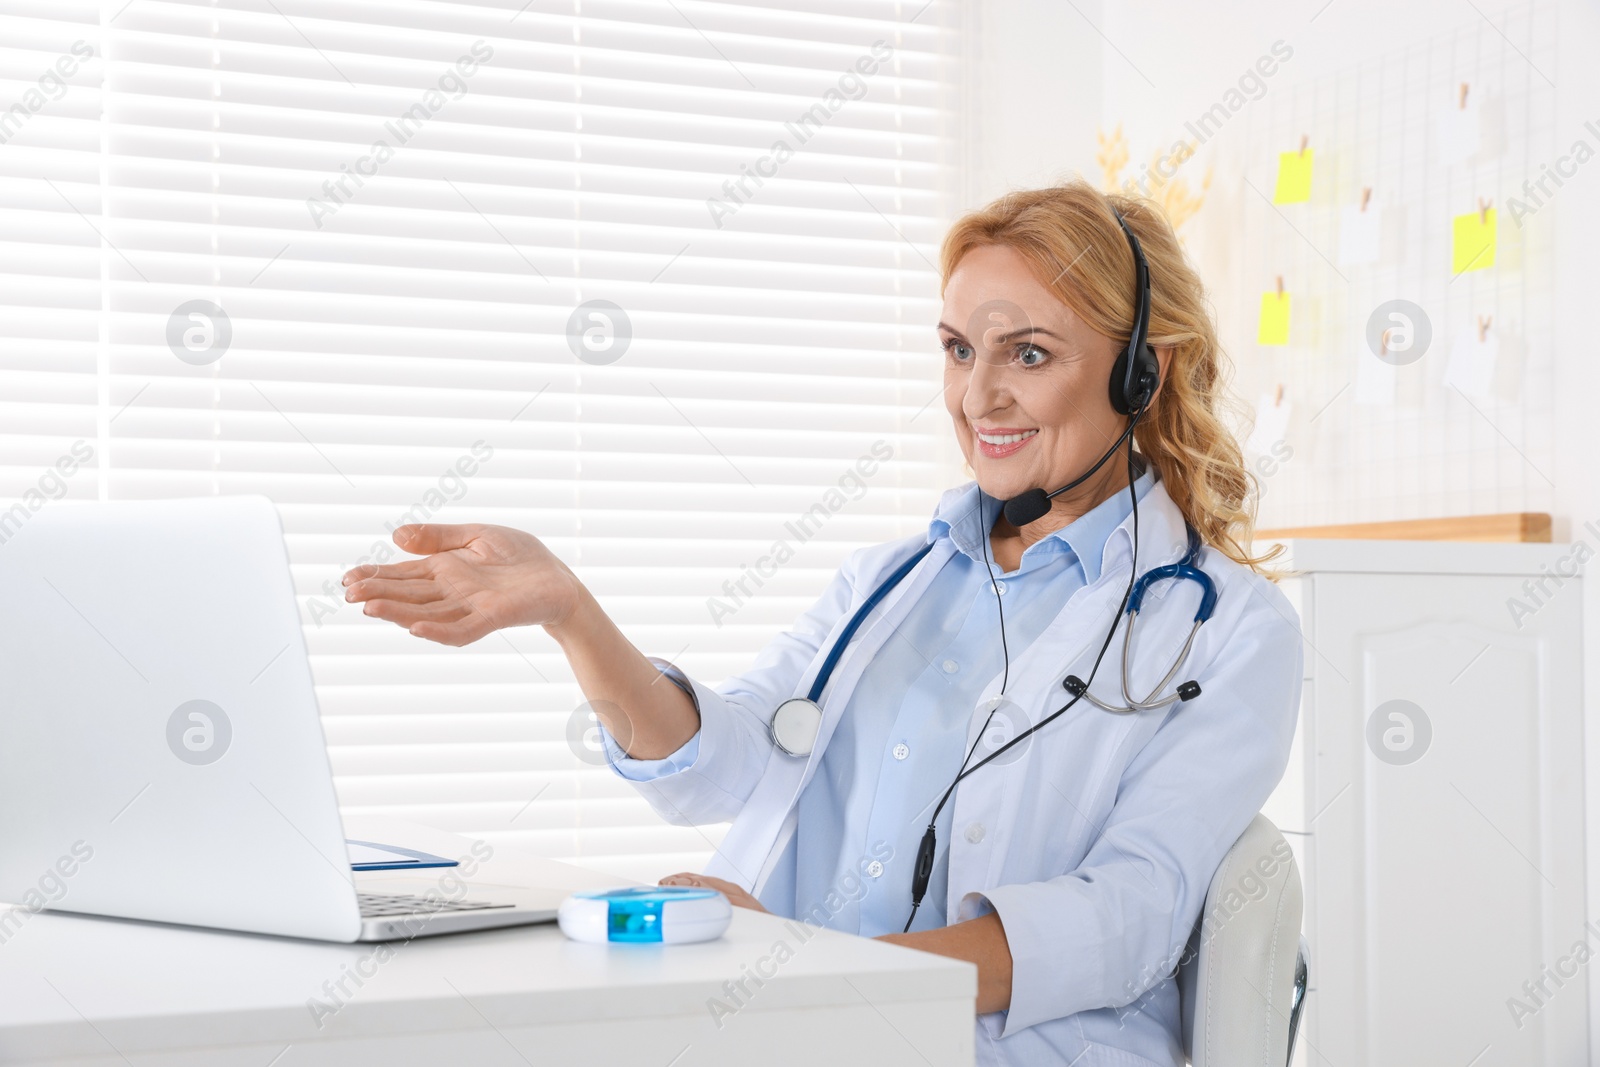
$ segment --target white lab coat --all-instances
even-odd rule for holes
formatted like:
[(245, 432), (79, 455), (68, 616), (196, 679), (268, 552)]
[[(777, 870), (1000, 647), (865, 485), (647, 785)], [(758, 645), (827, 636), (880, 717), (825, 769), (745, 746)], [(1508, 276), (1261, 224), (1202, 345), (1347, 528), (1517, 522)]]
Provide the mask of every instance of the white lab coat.
[[(1277, 586), (1207, 547), (1198, 560), (1220, 592), (1215, 614), (1201, 629), (1180, 680), (1196, 679), (1204, 692), (1192, 701), (1134, 715), (1109, 713), (1083, 701), (1034, 735), (1021, 759), (1003, 757), (964, 780), (954, 794), (947, 897), (942, 903), (948, 924), (998, 910), (1014, 960), (1010, 1011), (979, 1017), (978, 1061), (1001, 1063), (1098, 1049), (1080, 1063), (1172, 1063), (1177, 993), (1169, 977), (1198, 916), (1213, 871), (1282, 777), (1296, 723), (1302, 662), (1298, 617)], [(636, 785), (662, 817), (679, 825), (733, 821), (706, 873), (740, 883), (779, 914), (794, 908), (794, 887), (773, 884), (773, 870), (795, 830), (797, 799), (818, 766), (850, 692), (880, 646), (917, 603), (953, 547), (946, 538), (891, 592), (839, 661), (822, 701), (824, 717), (814, 751), (805, 760), (784, 755), (768, 740), (767, 723), (779, 702), (806, 692), (837, 632), (890, 571), (927, 540), (924, 533), (853, 553), (817, 604), (763, 650), (753, 668), (713, 689), (692, 681), (702, 723), (697, 759), (685, 770)], [(1074, 593), (1028, 649), (1012, 649), (1008, 695), (1035, 721), (1066, 703), (1065, 675), (1086, 677), (1129, 580), (1132, 515), (1107, 538), (1099, 580)], [(1147, 596), (1136, 632), (1130, 691), (1141, 697), (1164, 675), (1191, 628), (1200, 589), (1193, 583), (1161, 582)], [(1140, 572), (1181, 558), (1187, 543), (1182, 515), (1158, 480), (1139, 504)], [(1091, 690), (1109, 703), (1122, 703), (1119, 680), (1122, 632), (1119, 628)], [(1069, 1035), (1052, 1026), (1045, 1045), (1029, 1045), (1027, 1028), (1079, 1013)], [(984, 723), (976, 707), (969, 723), (969, 746)], [(982, 695), (999, 693), (998, 674)], [(1112, 1010), (1138, 1001), (1138, 1012)]]

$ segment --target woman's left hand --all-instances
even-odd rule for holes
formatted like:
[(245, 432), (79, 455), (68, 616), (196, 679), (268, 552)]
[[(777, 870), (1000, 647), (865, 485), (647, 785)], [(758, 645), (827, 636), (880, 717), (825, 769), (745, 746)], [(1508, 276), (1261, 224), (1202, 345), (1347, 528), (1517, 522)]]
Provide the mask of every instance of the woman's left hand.
[(732, 905), (762, 912), (768, 911), (754, 897), (737, 884), (721, 879), (701, 874), (681, 872), (660, 879), (659, 884), (666, 886), (694, 886), (714, 889), (724, 894)]

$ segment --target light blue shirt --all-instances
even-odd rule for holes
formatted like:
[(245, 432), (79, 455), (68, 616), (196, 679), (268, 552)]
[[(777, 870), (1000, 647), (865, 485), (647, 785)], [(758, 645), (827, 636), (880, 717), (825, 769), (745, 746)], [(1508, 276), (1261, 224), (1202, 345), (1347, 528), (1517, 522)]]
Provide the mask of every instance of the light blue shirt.
[[(1014, 662), (1075, 592), (1096, 580), (1108, 536), (1127, 518), (1132, 507), (1125, 487), (1070, 524), (1026, 548), (1016, 571), (1005, 572), (989, 558), (1000, 594), (991, 591), (985, 539), (1003, 504), (974, 485), (939, 509), (929, 523), (928, 542), (947, 537), (956, 548), (912, 614), (862, 676), (798, 804), (798, 830), (780, 860), (774, 880), (796, 886), (792, 916), (806, 917), (840, 931), (869, 936), (902, 931), (910, 914), (915, 858), (931, 814), (962, 765), (969, 719), (987, 683), (1005, 668), (999, 627), (1003, 608), (1006, 645)], [(911, 929), (922, 930), (944, 926), (953, 803), (946, 803), (937, 820), (937, 850), (930, 882)], [(682, 748), (660, 760), (629, 761), (618, 773), (635, 781), (649, 781), (695, 763), (700, 737), (698, 731)], [(626, 755), (603, 730), (603, 743), (614, 767)], [(1133, 483), (1141, 500), (1155, 479), (1147, 469)], [(974, 774), (1005, 774), (1005, 755)]]

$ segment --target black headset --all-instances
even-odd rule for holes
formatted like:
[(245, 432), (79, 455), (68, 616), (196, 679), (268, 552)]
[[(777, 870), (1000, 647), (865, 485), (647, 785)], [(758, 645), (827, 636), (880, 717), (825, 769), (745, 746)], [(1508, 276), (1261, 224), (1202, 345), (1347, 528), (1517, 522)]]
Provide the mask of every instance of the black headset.
[(1125, 352), (1119, 356), (1113, 367), (1110, 379), (1110, 401), (1114, 410), (1123, 415), (1130, 415), (1137, 409), (1149, 403), (1159, 382), (1159, 362), (1153, 349), (1147, 342), (1150, 307), (1149, 269), (1138, 240), (1120, 213), (1113, 206), (1112, 211), (1128, 239), (1135, 262), (1136, 311), (1133, 330)]

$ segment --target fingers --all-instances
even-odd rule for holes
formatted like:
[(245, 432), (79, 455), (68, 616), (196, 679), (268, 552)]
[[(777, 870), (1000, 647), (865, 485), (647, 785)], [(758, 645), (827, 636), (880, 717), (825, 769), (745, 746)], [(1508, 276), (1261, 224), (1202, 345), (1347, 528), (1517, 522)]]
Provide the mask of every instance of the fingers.
[(411, 524), (398, 527), (393, 531), (393, 541), (404, 551), (419, 555), (424, 555), (466, 547), (483, 529), (482, 524)]
[(661, 878), (658, 884), (693, 886), (718, 890), (735, 906), (758, 911), (766, 910), (752, 895), (741, 886), (726, 880), (706, 875), (689, 872), (681, 872)]
[(354, 603), (381, 599), (410, 604), (427, 604), (443, 599), (443, 593), (438, 584), (427, 579), (390, 579), (374, 577), (356, 581), (346, 588), (345, 601)]
[(366, 601), (363, 610), (366, 615), (395, 623), (410, 628), (420, 622), (450, 623), (479, 614), (470, 606), (457, 600), (437, 600), (425, 603), (412, 603), (387, 599), (372, 599)]
[[(480, 534), (484, 528), (481, 524), (448, 525), (444, 524), (411, 524), (396, 528), (393, 534), (394, 542), (405, 551), (424, 556), (463, 547)], [(365, 564), (350, 569), (343, 577), (343, 584), (347, 586), (359, 581), (372, 578), (395, 579), (410, 579), (428, 577), (432, 571), (432, 561), (425, 559), (401, 561), (393, 564)]]
[[(346, 589), (346, 601), (363, 603), (363, 614), (406, 627), (411, 634), (439, 643), (458, 646), (476, 641), (498, 627), (468, 597), (441, 573), (418, 578), (369, 577), (354, 581)], [(394, 569), (386, 566), (376, 569), (384, 573)], [(424, 564), (429, 561), (411, 561)]]
[(373, 578), (394, 579), (398, 580), (424, 578), (430, 576), (432, 565), (430, 560), (421, 559), (383, 565), (367, 564), (352, 568), (343, 575), (343, 585), (348, 586), (358, 581)]
[(449, 646), (460, 647), (478, 640), (495, 629), (478, 613), (473, 613), (456, 622), (420, 621), (408, 627), (409, 632), (414, 636)]

